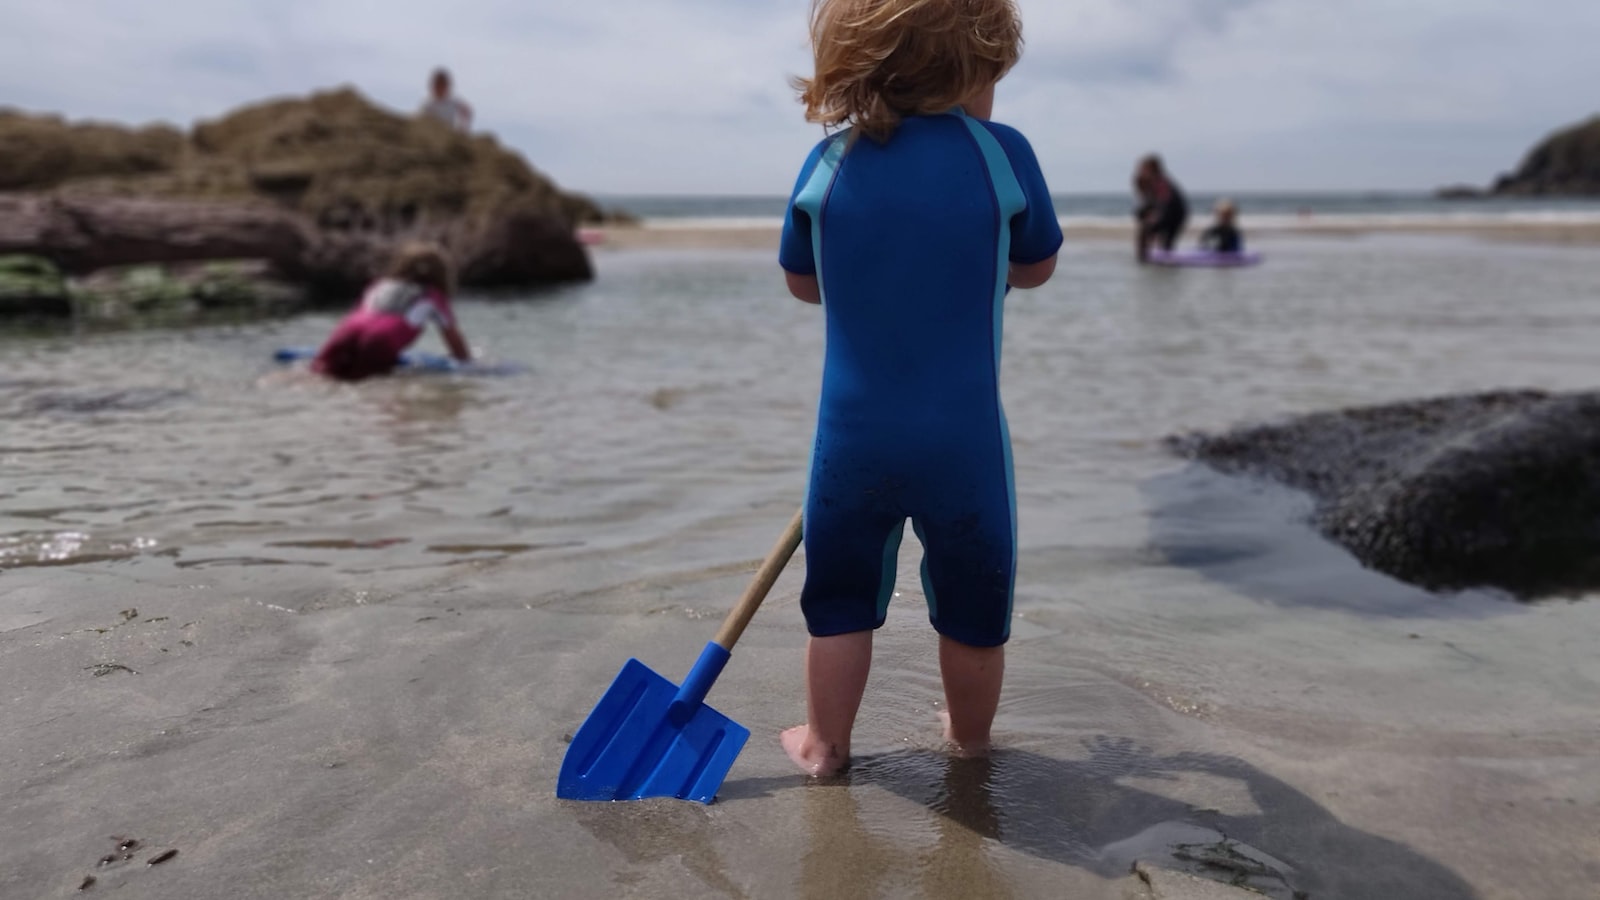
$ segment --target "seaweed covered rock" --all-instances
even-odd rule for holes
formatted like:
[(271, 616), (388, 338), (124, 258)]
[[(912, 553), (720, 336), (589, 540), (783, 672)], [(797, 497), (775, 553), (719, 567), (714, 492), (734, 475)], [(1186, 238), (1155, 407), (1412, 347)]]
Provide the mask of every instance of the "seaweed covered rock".
[(269, 200), (307, 216), (320, 227), (393, 233), (418, 225), (497, 215), (512, 209), (532, 210), (572, 226), (605, 220), (607, 213), (586, 197), (564, 191), (489, 134), (461, 134), (433, 120), (385, 110), (349, 87), (298, 98), (276, 99), (244, 107), (217, 119), (200, 122), (186, 135), (161, 125), (135, 130), (100, 124), (70, 125), (55, 117), (0, 113), (0, 146), (8, 171), (0, 174), (0, 190), (60, 190), (70, 193), (213, 200)]
[[(350, 88), (250, 105), (184, 134), (173, 129), (67, 123), (55, 117), (0, 112), (0, 153), (8, 164), (0, 179), (0, 198), (0, 253), (25, 253), (45, 258), (75, 276), (106, 267), (244, 259), (270, 260), (274, 276), (294, 279), (320, 301), (343, 303), (385, 264), (400, 241), (434, 240), (455, 255), (463, 287), (530, 287), (593, 277), (588, 255), (574, 233), (578, 225), (614, 218), (586, 197), (564, 191), (488, 134), (465, 135), (432, 120), (381, 109)], [(22, 308), (10, 302), (0, 305), (0, 316)]]
[(1269, 478), (1303, 490), (1315, 497), (1314, 525), (1370, 567), (1434, 591), (1494, 586), (1525, 599), (1600, 589), (1600, 393), (1550, 394), (1534, 390), (1444, 398), (1309, 415), (1281, 423), (1245, 428), (1219, 435), (1193, 434), (1168, 439), (1173, 450), (1226, 472)]
[(173, 127), (157, 125), (134, 129), (109, 124), (68, 122), (57, 116), (33, 116), (9, 109), (0, 109), (0, 184), (0, 191), (50, 189), (74, 179), (113, 176), (132, 176), (173, 170), (181, 158), (185, 141), (184, 135)]
[(226, 312), (262, 315), (303, 310), (308, 302), (306, 290), (283, 279), (268, 260), (227, 260), (167, 266), (150, 264), (102, 269), (72, 284), (72, 295), (84, 318), (124, 320), (143, 317), (159, 318)]
[(73, 309), (66, 279), (59, 269), (50, 261), (40, 257), (22, 254), (0, 256), (0, 317), (43, 318), (66, 318), (72, 315)]

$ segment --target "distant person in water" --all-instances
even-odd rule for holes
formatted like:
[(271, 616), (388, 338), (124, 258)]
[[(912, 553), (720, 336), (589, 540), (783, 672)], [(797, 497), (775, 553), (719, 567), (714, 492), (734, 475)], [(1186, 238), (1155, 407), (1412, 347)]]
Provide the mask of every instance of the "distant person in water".
[(402, 353), (419, 338), (429, 322), (438, 326), (453, 358), (464, 363), (471, 360), (469, 348), (456, 323), (449, 298), (454, 286), (451, 267), (442, 250), (432, 244), (416, 243), (402, 248), (387, 273), (367, 288), (357, 309), (345, 317), (320, 349), (311, 366), (312, 370), (332, 378), (354, 381), (391, 372), (398, 364)]
[(1151, 154), (1140, 161), (1135, 173), (1134, 184), (1139, 203), (1135, 213), (1137, 221), (1136, 252), (1139, 262), (1146, 262), (1152, 243), (1166, 251), (1173, 250), (1187, 222), (1188, 206), (1184, 193), (1166, 172), (1159, 156)]
[(466, 102), (454, 96), (452, 92), (452, 77), (448, 70), (440, 68), (433, 72), (430, 83), (430, 97), (423, 105), (420, 112), (423, 116), (437, 120), (460, 132), (470, 132), (472, 118), (472, 109)]
[(1237, 208), (1231, 200), (1221, 199), (1215, 205), (1213, 223), (1201, 234), (1200, 243), (1202, 249), (1221, 254), (1240, 254), (1244, 248), (1243, 236), (1236, 224)]

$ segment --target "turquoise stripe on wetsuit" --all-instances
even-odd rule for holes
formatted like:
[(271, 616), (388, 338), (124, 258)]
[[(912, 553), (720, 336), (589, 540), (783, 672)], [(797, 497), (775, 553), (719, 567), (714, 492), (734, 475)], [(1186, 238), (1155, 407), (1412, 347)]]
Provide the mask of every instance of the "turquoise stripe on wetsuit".
[(972, 646), (997, 646), (1008, 638), (1016, 555), (1015, 499), (1008, 432), (999, 396), (1001, 329), (1008, 262), (1035, 263), (1055, 255), (1063, 240), (1046, 186), (1029, 143), (1014, 129), (955, 113), (907, 118), (886, 144), (841, 133), (819, 143), (802, 169), (785, 222), (779, 263), (790, 272), (818, 275), (824, 300), (827, 349), (805, 520), (806, 580), (801, 599), (810, 632), (821, 637), (881, 626), (894, 585), (896, 555), (906, 519), (910, 518), (925, 548), (923, 579), (933, 625), (941, 633)]

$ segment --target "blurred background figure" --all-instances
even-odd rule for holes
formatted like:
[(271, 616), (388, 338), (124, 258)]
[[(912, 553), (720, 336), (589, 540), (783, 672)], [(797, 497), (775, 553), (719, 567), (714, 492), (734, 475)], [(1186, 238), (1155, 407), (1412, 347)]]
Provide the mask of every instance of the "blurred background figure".
[(1141, 159), (1135, 172), (1134, 183), (1138, 204), (1135, 214), (1138, 221), (1136, 241), (1136, 254), (1140, 262), (1146, 262), (1152, 242), (1167, 251), (1173, 250), (1188, 218), (1188, 202), (1182, 190), (1167, 174), (1159, 156), (1152, 154)]
[(1222, 254), (1238, 254), (1243, 252), (1243, 237), (1237, 225), (1237, 207), (1231, 199), (1221, 199), (1215, 205), (1213, 222), (1201, 235), (1200, 244), (1203, 249)]
[(435, 119), (459, 131), (466, 132), (471, 131), (472, 109), (467, 103), (452, 94), (452, 78), (449, 71), (441, 67), (434, 70), (430, 80), (430, 95), (428, 100), (424, 102), (420, 111), (420, 115)]

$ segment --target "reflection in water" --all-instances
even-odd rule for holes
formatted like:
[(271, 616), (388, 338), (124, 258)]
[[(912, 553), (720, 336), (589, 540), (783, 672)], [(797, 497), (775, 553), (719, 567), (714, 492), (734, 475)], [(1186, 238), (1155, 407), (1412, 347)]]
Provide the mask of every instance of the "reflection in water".
[[(675, 860), (705, 885), (703, 896), (713, 894), (734, 898), (745, 898), (748, 894), (728, 875), (728, 868), (713, 843), (719, 829), (706, 808), (697, 804), (668, 800), (647, 800), (627, 803), (569, 803), (580, 824), (597, 839), (616, 848), (634, 867)], [(629, 872), (609, 876), (617, 886), (617, 896), (627, 895), (637, 879)]]
[(830, 900), (911, 895), (939, 900), (970, 900), (975, 897), (1005, 900), (1016, 895), (1012, 885), (989, 855), (996, 839), (995, 814), (986, 789), (989, 760), (947, 759), (944, 788), (933, 797), (938, 812), (931, 836), (920, 831), (918, 817), (894, 814), (875, 830), (863, 814), (855, 779), (849, 774), (804, 788), (806, 844), (800, 888), (803, 900)]
[(872, 834), (864, 825), (856, 796), (847, 787), (814, 785), (804, 791), (806, 849), (802, 861), (802, 877), (799, 887), (803, 900), (834, 900), (845, 897), (873, 898), (884, 895), (885, 880), (903, 869), (904, 859), (890, 842)]
[(939, 900), (964, 900), (975, 897), (1004, 899), (1014, 895), (1011, 885), (994, 864), (988, 852), (988, 844), (1000, 837), (999, 816), (992, 802), (993, 758), (968, 759), (945, 757), (943, 787), (932, 808), (940, 814), (937, 820), (938, 842), (934, 850), (924, 855), (920, 868), (924, 895)]
[(1199, 463), (1185, 463), (1179, 468), (1145, 480), (1140, 486), (1150, 506), (1151, 545), (1174, 565), (1191, 568), (1246, 595), (1286, 607), (1307, 606), (1382, 617), (1481, 618), (1522, 613), (1524, 608), (1489, 591), (1465, 591), (1446, 597), (1363, 567), (1348, 551), (1322, 536), (1309, 523), (1313, 500), (1302, 492), (1265, 481), (1223, 474)]

